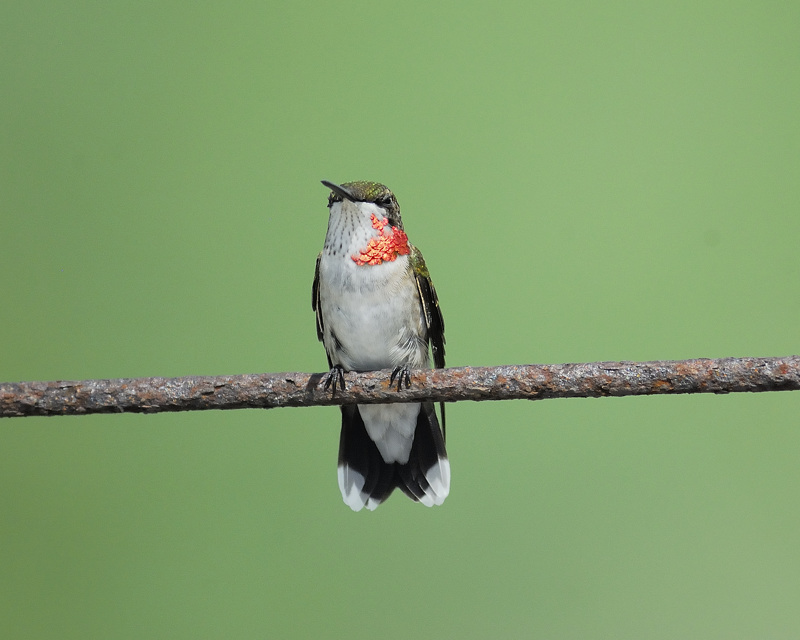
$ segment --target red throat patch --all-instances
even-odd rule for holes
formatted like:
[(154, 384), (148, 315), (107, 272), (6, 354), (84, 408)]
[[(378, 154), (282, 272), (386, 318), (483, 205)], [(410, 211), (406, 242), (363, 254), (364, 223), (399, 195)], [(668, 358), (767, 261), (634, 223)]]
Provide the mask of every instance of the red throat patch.
[(402, 230), (391, 226), (391, 233), (387, 232), (388, 218), (380, 219), (372, 213), (372, 226), (379, 232), (378, 236), (371, 239), (363, 250), (351, 256), (358, 266), (371, 265), (378, 265), (384, 262), (396, 260), (397, 255), (408, 255), (410, 251), (407, 235)]

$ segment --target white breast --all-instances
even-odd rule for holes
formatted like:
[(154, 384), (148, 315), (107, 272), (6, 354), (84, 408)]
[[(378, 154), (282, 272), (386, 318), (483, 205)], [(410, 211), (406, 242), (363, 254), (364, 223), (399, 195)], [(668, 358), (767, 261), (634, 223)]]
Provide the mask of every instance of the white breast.
[(398, 256), (396, 260), (378, 265), (359, 266), (349, 258), (323, 254), (320, 264), (320, 296), (324, 327), (324, 342), (333, 363), (338, 364), (347, 370), (365, 371), (407, 365), (412, 368), (427, 366), (427, 347), (422, 311), (414, 278), (410, 271), (407, 256)]

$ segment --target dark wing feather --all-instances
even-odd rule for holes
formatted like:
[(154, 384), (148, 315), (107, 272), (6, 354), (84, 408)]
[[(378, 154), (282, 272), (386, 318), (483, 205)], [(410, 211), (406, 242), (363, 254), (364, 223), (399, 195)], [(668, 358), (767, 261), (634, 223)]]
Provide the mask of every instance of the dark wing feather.
[(438, 298), (427, 268), (421, 253), (417, 248), (411, 246), (410, 261), (415, 277), (426, 322), (428, 337), (435, 368), (445, 368), (445, 353), (444, 320), (439, 305)]
[[(411, 244), (410, 249), (410, 263), (413, 269), (427, 327), (428, 340), (431, 350), (435, 368), (445, 368), (445, 353), (444, 320), (440, 309), (437, 295), (421, 252)], [(439, 403), (442, 417), (442, 433), (446, 438), (446, 423), (444, 403)]]
[(319, 272), (321, 257), (321, 252), (318, 256), (316, 261), (315, 272), (312, 288), (312, 308), (316, 313), (316, 327), (319, 342), (323, 340), (323, 330), (324, 326), (323, 321), (320, 301), (319, 280)]
[[(323, 342), (323, 335), (324, 325), (320, 301), (319, 280), (319, 271), (321, 256), (321, 252), (317, 258), (315, 270), (315, 274), (312, 286), (312, 308), (316, 313), (316, 323), (317, 333), (319, 341)], [(327, 347), (326, 352), (329, 368), (333, 369), (333, 364), (330, 356), (327, 352)]]

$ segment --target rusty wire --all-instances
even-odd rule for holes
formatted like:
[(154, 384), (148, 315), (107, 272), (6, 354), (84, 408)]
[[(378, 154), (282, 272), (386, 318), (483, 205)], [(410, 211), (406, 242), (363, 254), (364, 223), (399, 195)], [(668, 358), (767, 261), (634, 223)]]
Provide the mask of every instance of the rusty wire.
[(141, 413), (219, 409), (264, 408), (401, 402), (530, 399), (670, 394), (751, 392), (800, 390), (800, 355), (780, 358), (735, 358), (640, 362), (603, 362), (549, 365), (509, 365), (493, 367), (469, 367), (412, 371), (411, 387), (399, 391), (389, 385), (390, 371), (345, 374), (346, 390), (333, 393), (325, 388), (325, 374), (277, 373), (218, 376), (6, 383), (0, 383), (0, 417), (44, 416), (134, 412)]

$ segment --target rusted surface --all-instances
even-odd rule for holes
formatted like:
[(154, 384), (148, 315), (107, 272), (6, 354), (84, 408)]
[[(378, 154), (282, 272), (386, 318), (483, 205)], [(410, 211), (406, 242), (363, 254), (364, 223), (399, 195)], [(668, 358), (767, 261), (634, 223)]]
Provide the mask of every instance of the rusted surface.
[(335, 396), (324, 389), (325, 374), (289, 373), (226, 376), (6, 383), (0, 383), (0, 417), (42, 416), (134, 412), (138, 413), (222, 409), (290, 407), (359, 403), (409, 402), (427, 400), (441, 401), (531, 399), (697, 393), (724, 393), (800, 390), (800, 355), (781, 358), (735, 358), (642, 362), (607, 362), (549, 365), (509, 365), (494, 367), (472, 367), (413, 371), (411, 388), (399, 391), (389, 386), (390, 371), (345, 374), (347, 391), (337, 390)]

